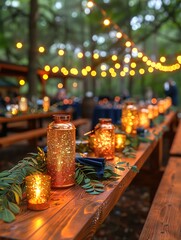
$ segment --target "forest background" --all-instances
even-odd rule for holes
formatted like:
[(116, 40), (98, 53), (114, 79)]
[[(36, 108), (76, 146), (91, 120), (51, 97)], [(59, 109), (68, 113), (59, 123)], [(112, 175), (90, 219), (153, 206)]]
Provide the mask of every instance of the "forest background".
[[(0, 62), (13, 63), (28, 66), (28, 73), (26, 78), (22, 79), (22, 75), (15, 78), (7, 76), (0, 77), (3, 79), (7, 79), (19, 85), (20, 94), (39, 97), (43, 95), (54, 96), (59, 88), (65, 87), (69, 95), (82, 97), (89, 91), (93, 92), (93, 96), (107, 95), (112, 97), (117, 95), (122, 96), (127, 92), (133, 97), (144, 99), (147, 93), (151, 90), (155, 97), (164, 97), (164, 82), (171, 78), (174, 79), (178, 87), (179, 95), (181, 90), (181, 73), (180, 69), (181, 59), (181, 46), (180, 42), (181, 38), (181, 0), (97, 0), (93, 2), (83, 0), (51, 0), (47, 1), (41, 0), (5, 0), (0, 2)], [(37, 69), (43, 69), (42, 76), (37, 76)], [(149, 57), (144, 62), (142, 57), (138, 57), (139, 52), (143, 53), (143, 57)], [(110, 24), (106, 25), (104, 22), (105, 18), (109, 20)], [(181, 105), (181, 97), (179, 101)]]

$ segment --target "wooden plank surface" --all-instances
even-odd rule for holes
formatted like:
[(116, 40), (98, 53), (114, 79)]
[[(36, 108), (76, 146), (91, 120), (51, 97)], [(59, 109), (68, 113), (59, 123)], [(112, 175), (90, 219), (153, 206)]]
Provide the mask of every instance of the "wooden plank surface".
[[(49, 209), (38, 212), (27, 210), (25, 201), (21, 212), (15, 221), (9, 224), (0, 222), (0, 237), (11, 239), (30, 239), (34, 240), (45, 239), (64, 240), (75, 239), (80, 240), (91, 239), (99, 226), (105, 219), (136, 175), (135, 173), (128, 169), (122, 172), (116, 169), (116, 172), (121, 176), (115, 181), (106, 181), (105, 191), (99, 195), (91, 195), (87, 193), (78, 186), (76, 185), (67, 189), (61, 189), (52, 191), (51, 198), (51, 205)], [(127, 161), (132, 165), (137, 165), (138, 169), (140, 169), (154, 151), (158, 149), (157, 144), (159, 144), (159, 139), (157, 139), (152, 136), (154, 142), (150, 143), (141, 143), (136, 153), (136, 158), (121, 159), (123, 161)], [(121, 160), (116, 156), (113, 161), (109, 161), (110, 164), (114, 164)], [(168, 124), (171, 124), (171, 117), (167, 115)], [(162, 127), (158, 126), (157, 132), (162, 131)], [(154, 162), (158, 161), (159, 156), (155, 157)], [(154, 179), (154, 173), (157, 171), (154, 171), (152, 176)], [(158, 162), (155, 166), (159, 166)]]
[(140, 236), (139, 240), (177, 240), (181, 239), (181, 219), (180, 215), (181, 211), (181, 185), (180, 187), (181, 181), (181, 158), (175, 157), (170, 158), (164, 174), (155, 197), (142, 232)]
[(172, 145), (170, 151), (170, 155), (173, 156), (180, 156), (181, 158), (181, 119), (177, 128), (177, 129)]

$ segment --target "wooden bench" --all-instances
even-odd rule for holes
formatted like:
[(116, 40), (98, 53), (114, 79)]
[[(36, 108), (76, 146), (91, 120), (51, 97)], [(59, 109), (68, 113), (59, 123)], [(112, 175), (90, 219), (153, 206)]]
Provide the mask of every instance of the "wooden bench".
[(181, 158), (181, 119), (177, 128), (177, 129), (173, 142), (171, 146), (170, 152), (170, 156), (180, 156)]
[[(19, 133), (8, 135), (4, 137), (0, 137), (0, 147), (5, 147), (21, 141), (34, 139), (38, 139), (40, 137), (46, 136), (47, 132), (47, 128), (45, 127), (41, 128), (24, 131)], [(90, 122), (89, 121), (88, 119), (81, 118), (79, 119), (73, 120), (72, 122), (75, 126), (77, 128)]]
[(181, 158), (175, 157), (170, 157), (167, 166), (159, 186), (152, 205), (150, 210), (146, 221), (141, 234), (139, 240), (177, 240), (181, 239), (181, 219), (180, 215), (181, 209), (181, 185), (180, 187), (181, 181)]

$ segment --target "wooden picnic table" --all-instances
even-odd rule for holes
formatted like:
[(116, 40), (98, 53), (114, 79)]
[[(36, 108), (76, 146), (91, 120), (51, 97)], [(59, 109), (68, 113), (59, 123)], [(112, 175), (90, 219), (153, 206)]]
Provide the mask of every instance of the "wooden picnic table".
[[(105, 182), (105, 191), (99, 195), (91, 195), (87, 193), (78, 185), (65, 189), (52, 190), (50, 206), (47, 210), (41, 211), (33, 211), (27, 210), (26, 203), (23, 202), (22, 210), (13, 223), (0, 223), (0, 238), (17, 239), (29, 239), (33, 240), (40, 239), (68, 240), (72, 239), (83, 240), (92, 238), (98, 228), (108, 215), (124, 192), (133, 180), (136, 175), (136, 173), (129, 169), (122, 171), (115, 169), (116, 173), (120, 175), (117, 180), (109, 180)], [(156, 172), (156, 168), (159, 168), (159, 161), (162, 149), (158, 146), (163, 135), (158, 139), (152, 135), (151, 137), (153, 141), (150, 143), (141, 143), (136, 153), (136, 158), (129, 158), (121, 159), (122, 161), (126, 161), (130, 163), (130, 165), (136, 165), (140, 170), (149, 157), (155, 150), (155, 157), (150, 160), (154, 163), (150, 165), (152, 174), (151, 178), (153, 179)], [(166, 118), (163, 124), (160, 125), (156, 128), (158, 133), (163, 131), (163, 126), (169, 127), (175, 116), (175, 114), (170, 113)], [(109, 163), (114, 165), (120, 160), (118, 156), (113, 161), (109, 161)], [(154, 171), (152, 171), (153, 167)]]

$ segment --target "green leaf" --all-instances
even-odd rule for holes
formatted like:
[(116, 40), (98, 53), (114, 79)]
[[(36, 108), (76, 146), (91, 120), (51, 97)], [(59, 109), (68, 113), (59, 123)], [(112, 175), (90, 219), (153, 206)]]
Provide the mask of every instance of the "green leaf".
[(4, 210), (3, 208), (2, 215), (2, 220), (5, 222), (9, 223), (15, 220), (15, 216), (9, 209), (5, 208)]
[(8, 202), (9, 209), (15, 214), (18, 214), (20, 211), (20, 209), (17, 204), (16, 204), (12, 202)]
[(126, 170), (124, 169), (126, 168), (120, 167), (117, 166), (116, 168), (122, 171)]
[(137, 166), (133, 165), (135, 166), (131, 166), (131, 170), (134, 172), (138, 173), (139, 172), (139, 168), (138, 170)]
[(84, 183), (89, 183), (90, 181), (89, 177), (88, 179), (87, 177), (84, 181), (86, 182)]
[(17, 192), (13, 190), (12, 191), (14, 194), (15, 200), (18, 205), (20, 202), (20, 198)]
[(92, 187), (89, 183), (87, 184), (81, 186), (81, 187), (87, 189), (92, 188)]
[(9, 176), (9, 174), (10, 174), (8, 170), (4, 170), (6, 171), (0, 172), (0, 178)]
[(104, 193), (104, 189), (98, 188), (94, 189), (98, 192), (102, 193), (103, 191)]
[(94, 191), (94, 188), (90, 188), (92, 189), (87, 189), (86, 192), (90, 193)]

